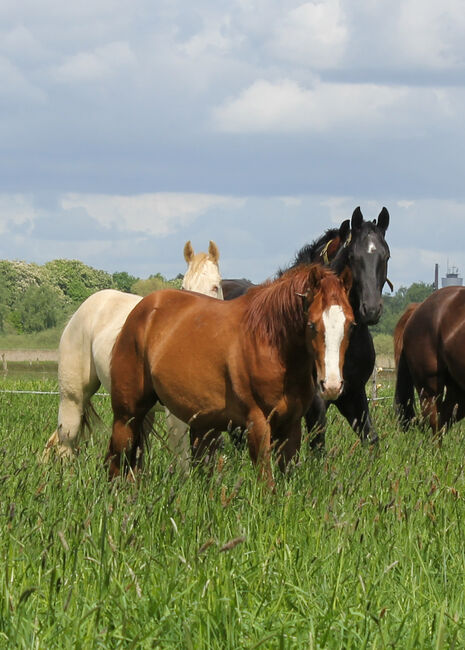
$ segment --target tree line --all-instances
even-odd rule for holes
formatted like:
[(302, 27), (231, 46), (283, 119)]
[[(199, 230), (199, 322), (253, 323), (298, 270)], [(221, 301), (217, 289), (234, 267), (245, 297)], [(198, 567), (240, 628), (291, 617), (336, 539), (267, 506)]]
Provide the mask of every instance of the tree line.
[(385, 334), (392, 335), (396, 324), (402, 314), (410, 303), (415, 302), (421, 302), (427, 298), (434, 290), (434, 285), (421, 282), (417, 282), (407, 287), (401, 286), (394, 295), (383, 294), (383, 313), (379, 322), (377, 325), (370, 327), (372, 334)]
[[(57, 259), (42, 265), (20, 261), (0, 260), (0, 332), (19, 333), (31, 333), (62, 325), (85, 299), (96, 291), (109, 288), (144, 296), (152, 291), (165, 287), (181, 287), (183, 274), (168, 280), (158, 273), (143, 279), (131, 275), (124, 271), (111, 274), (91, 267), (77, 260)], [(395, 294), (383, 296), (384, 306), (383, 314), (379, 323), (370, 329), (375, 334), (392, 334), (399, 318), (410, 302), (421, 302), (434, 291), (433, 285), (420, 282), (406, 287), (401, 286)]]
[(110, 288), (145, 296), (154, 290), (169, 286), (180, 287), (182, 282), (182, 275), (169, 281), (159, 273), (143, 279), (131, 275), (124, 271), (111, 274), (91, 267), (77, 260), (57, 259), (42, 265), (20, 261), (0, 260), (0, 332), (17, 333), (33, 333), (63, 324), (84, 300), (96, 291)]

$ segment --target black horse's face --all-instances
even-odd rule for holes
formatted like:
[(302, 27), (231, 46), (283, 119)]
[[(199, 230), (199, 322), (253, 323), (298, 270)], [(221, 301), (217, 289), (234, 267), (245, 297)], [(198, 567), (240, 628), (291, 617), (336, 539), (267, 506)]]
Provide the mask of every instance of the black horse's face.
[(384, 235), (389, 219), (388, 215), (384, 219), (380, 216), (377, 222), (365, 222), (358, 224), (352, 224), (352, 238), (348, 248), (348, 261), (353, 277), (353, 283), (351, 295), (357, 322), (369, 325), (374, 325), (379, 321), (382, 311), (382, 291), (387, 278), (387, 265), (390, 255), (389, 248), (385, 240)]

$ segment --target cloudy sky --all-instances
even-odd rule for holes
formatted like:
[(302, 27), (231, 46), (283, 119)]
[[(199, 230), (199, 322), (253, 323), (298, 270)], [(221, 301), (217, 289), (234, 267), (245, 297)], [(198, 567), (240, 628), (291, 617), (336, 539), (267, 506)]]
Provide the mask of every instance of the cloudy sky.
[(463, 0), (342, 0), (302, 1), (283, 0), (81, 0), (77, 4), (58, 0), (1, 0), (0, 13), (0, 258), (42, 262), (59, 257), (75, 258), (111, 272), (125, 270), (142, 278), (159, 271), (170, 278), (183, 271), (182, 246), (190, 238), (196, 250), (206, 250), (210, 238), (219, 245), (223, 277), (245, 276), (259, 282), (291, 259), (298, 248), (348, 217), (358, 204), (366, 217), (374, 218), (385, 205), (392, 216), (387, 238), (391, 248), (390, 277), (397, 287), (416, 281), (432, 281), (435, 261), (444, 274), (448, 262), (465, 272), (465, 15)]

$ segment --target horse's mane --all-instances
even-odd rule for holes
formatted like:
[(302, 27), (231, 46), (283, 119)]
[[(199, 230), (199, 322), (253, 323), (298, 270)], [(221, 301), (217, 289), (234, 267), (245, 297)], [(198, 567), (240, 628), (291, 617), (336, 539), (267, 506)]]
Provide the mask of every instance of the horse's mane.
[(394, 334), (394, 352), (395, 366), (397, 367), (402, 352), (403, 344), (403, 336), (405, 328), (412, 315), (421, 303), (411, 303), (406, 309), (400, 318), (395, 327)]
[[(246, 295), (249, 297), (249, 304), (244, 317), (247, 330), (254, 336), (282, 350), (286, 340), (291, 336), (301, 334), (305, 327), (306, 321), (304, 300), (300, 294), (305, 294), (312, 289), (311, 280), (313, 272), (319, 280), (333, 275), (330, 270), (316, 264), (303, 264), (286, 271), (278, 278), (249, 289)], [(338, 281), (334, 275), (334, 282)]]
[(333, 228), (325, 231), (323, 235), (309, 244), (304, 245), (297, 253), (291, 266), (293, 267), (302, 264), (308, 264), (314, 262), (318, 256), (321, 248), (331, 240), (336, 238), (339, 234), (339, 229)]

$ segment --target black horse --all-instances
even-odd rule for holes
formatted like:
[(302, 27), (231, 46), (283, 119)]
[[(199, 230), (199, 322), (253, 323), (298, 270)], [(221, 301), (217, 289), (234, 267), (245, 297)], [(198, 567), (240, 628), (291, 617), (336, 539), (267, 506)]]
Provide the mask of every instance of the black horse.
[[(330, 229), (320, 238), (299, 250), (291, 267), (302, 263), (317, 262), (328, 265), (339, 275), (346, 266), (351, 269), (353, 280), (350, 298), (356, 321), (346, 354), (343, 372), (344, 388), (339, 398), (333, 402), (326, 403), (317, 393), (305, 418), (308, 430), (314, 434), (310, 442), (312, 448), (324, 447), (326, 422), (326, 409), (330, 403), (334, 403), (363, 441), (377, 443), (377, 437), (369, 413), (365, 386), (374, 369), (375, 357), (373, 342), (368, 326), (378, 322), (382, 312), (382, 290), (387, 280), (387, 264), (390, 252), (384, 237), (389, 224), (389, 214), (386, 208), (382, 209), (377, 220), (365, 221), (359, 207), (353, 213), (351, 221), (345, 220), (338, 229)], [(243, 293), (252, 285), (246, 281), (224, 280), (223, 295), (226, 301)]]

